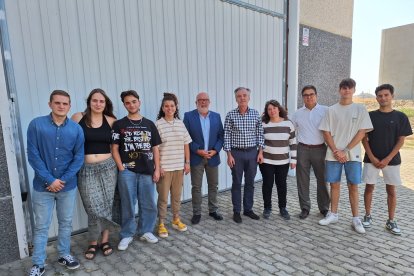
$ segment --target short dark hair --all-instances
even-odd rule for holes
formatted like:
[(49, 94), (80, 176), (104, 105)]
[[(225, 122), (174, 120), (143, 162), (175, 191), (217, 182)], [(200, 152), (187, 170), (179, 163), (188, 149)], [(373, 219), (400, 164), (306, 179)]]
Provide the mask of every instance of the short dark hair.
[(307, 85), (302, 88), (301, 95), (303, 95), (304, 91), (310, 89), (314, 90), (315, 94), (317, 94), (317, 91), (315, 86), (311, 85)]
[(137, 92), (134, 90), (126, 90), (128, 91), (123, 91), (120, 96), (121, 98), (121, 100), (124, 104), (124, 98), (127, 96), (132, 96), (138, 99), (139, 101), (139, 96)]
[(355, 88), (356, 86), (356, 81), (351, 78), (348, 78), (344, 79), (340, 82), (339, 86), (340, 90), (342, 88)]
[(375, 89), (375, 94), (377, 95), (379, 91), (384, 90), (389, 90), (392, 96), (394, 93), (394, 87), (390, 84), (383, 84), (379, 86)]
[(245, 90), (249, 92), (250, 93), (251, 92), (249, 88), (241, 87), (239, 87), (234, 90), (234, 94), (238, 94), (236, 93), (241, 90)]
[(50, 95), (49, 102), (52, 102), (53, 101), (53, 97), (56, 95), (64, 96), (69, 98), (69, 104), (71, 101), (70, 96), (66, 91), (62, 90), (54, 90)]

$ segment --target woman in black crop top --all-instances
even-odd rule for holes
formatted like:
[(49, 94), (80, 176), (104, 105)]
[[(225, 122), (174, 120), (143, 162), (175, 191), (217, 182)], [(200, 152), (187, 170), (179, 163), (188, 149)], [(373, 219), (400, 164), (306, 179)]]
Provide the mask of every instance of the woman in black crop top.
[(114, 251), (108, 241), (109, 241), (108, 221), (112, 221), (112, 209), (117, 177), (117, 168), (110, 151), (112, 126), (116, 118), (113, 113), (113, 106), (110, 99), (102, 89), (95, 89), (90, 92), (86, 102), (87, 106), (84, 112), (79, 112), (73, 115), (72, 119), (80, 124), (83, 129), (85, 138), (85, 162), (78, 174), (78, 186), (84, 207), (88, 215), (89, 246), (85, 254), (85, 258), (91, 260), (96, 256), (98, 248), (98, 238), (102, 234), (100, 247), (105, 257), (109, 255)]

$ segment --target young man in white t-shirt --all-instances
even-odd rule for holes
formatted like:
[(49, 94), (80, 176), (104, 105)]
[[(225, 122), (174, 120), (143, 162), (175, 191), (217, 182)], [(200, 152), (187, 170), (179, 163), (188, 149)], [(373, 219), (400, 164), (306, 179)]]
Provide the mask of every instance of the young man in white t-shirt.
[(342, 80), (339, 86), (340, 102), (329, 108), (320, 124), (319, 129), (323, 131), (323, 136), (328, 147), (326, 155), (326, 171), (325, 175), (326, 181), (330, 183), (331, 187), (331, 211), (327, 214), (325, 218), (319, 221), (320, 226), (338, 222), (338, 207), (340, 191), (340, 185), (342, 170), (344, 168), (348, 185), (349, 197), (353, 218), (352, 225), (356, 232), (361, 233), (366, 233), (358, 214), (358, 186), (361, 182), (361, 171), (362, 171), (360, 142), (367, 132), (371, 131), (373, 128), (369, 115), (365, 107), (360, 104), (353, 103), (352, 98), (355, 91), (356, 82), (351, 78)]

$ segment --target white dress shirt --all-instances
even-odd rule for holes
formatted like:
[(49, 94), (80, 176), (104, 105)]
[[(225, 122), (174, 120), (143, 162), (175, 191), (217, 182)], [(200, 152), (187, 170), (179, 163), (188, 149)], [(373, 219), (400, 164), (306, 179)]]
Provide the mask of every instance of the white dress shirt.
[(310, 110), (304, 106), (296, 111), (293, 115), (292, 120), (294, 124), (297, 131), (297, 141), (304, 144), (311, 145), (319, 145), (324, 143), (324, 140), (322, 132), (319, 128), (320, 123), (325, 114), (329, 107), (322, 105), (317, 104), (314, 108)]

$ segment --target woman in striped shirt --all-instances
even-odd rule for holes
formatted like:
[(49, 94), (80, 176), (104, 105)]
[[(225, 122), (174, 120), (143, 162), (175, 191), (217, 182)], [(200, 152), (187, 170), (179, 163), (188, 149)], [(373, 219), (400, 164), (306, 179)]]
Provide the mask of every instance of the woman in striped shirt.
[(156, 126), (161, 137), (162, 143), (159, 147), (160, 154), (161, 176), (157, 184), (158, 198), (158, 209), (159, 223), (157, 232), (160, 237), (164, 238), (168, 237), (168, 231), (165, 225), (165, 221), (167, 213), (167, 207), (168, 195), (171, 194), (171, 204), (173, 215), (172, 227), (180, 232), (187, 231), (187, 226), (181, 222), (179, 214), (181, 203), (181, 196), (183, 184), (183, 173), (188, 174), (190, 171), (190, 154), (189, 145), (192, 140), (183, 122), (179, 119), (178, 102), (176, 95), (169, 93), (164, 93), (159, 113), (157, 117)]
[(297, 147), (294, 124), (287, 118), (287, 112), (277, 100), (271, 100), (266, 103), (262, 119), (262, 123), (264, 131), (265, 145), (263, 152), (263, 161), (259, 166), (262, 174), (263, 184), (262, 190), (264, 203), (264, 209), (263, 216), (266, 220), (270, 217), (272, 206), (271, 200), (273, 184), (276, 183), (278, 198), (278, 203), (281, 215), (284, 219), (289, 220), (290, 216), (286, 208), (287, 200), (287, 184), (286, 180), (289, 169), (289, 163), (292, 170), (296, 167), (296, 149)]

